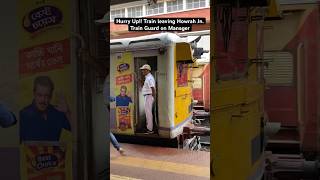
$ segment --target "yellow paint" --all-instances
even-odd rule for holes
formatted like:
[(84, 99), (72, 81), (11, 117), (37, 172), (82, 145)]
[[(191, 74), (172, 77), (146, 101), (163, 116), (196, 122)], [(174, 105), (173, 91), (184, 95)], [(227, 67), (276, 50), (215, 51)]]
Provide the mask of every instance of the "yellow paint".
[(141, 168), (159, 171), (166, 172), (175, 173), (179, 174), (196, 176), (209, 178), (210, 176), (210, 171), (208, 166), (198, 166), (186, 164), (169, 162), (165, 161), (160, 161), (147, 159), (131, 157), (122, 156), (110, 161), (110, 164), (114, 164), (128, 166), (132, 167)]
[(176, 60), (188, 60), (192, 61), (193, 59), (192, 52), (192, 48), (191, 48), (190, 44), (186, 43), (176, 43)]
[(72, 153), (73, 146), (73, 142), (75, 142), (76, 141), (74, 135), (73, 137), (72, 133), (64, 129), (63, 128), (60, 136), (60, 140), (58, 140), (62, 143), (65, 143), (68, 150), (67, 150), (66, 154), (66, 158), (65, 163), (67, 168), (66, 179), (70, 179), (71, 180), (72, 178), (71, 167), (72, 169), (72, 161), (73, 151)]
[[(217, 102), (212, 104), (214, 105), (213, 118), (211, 122), (212, 134), (212, 143), (213, 145), (212, 150), (213, 154), (212, 156), (214, 164), (214, 171), (216, 175), (214, 179), (224, 180), (231, 179), (245, 179), (255, 171), (257, 165), (251, 166), (251, 140), (260, 133), (260, 118), (263, 112), (260, 106), (260, 100), (262, 92), (262, 87), (257, 82), (256, 85), (243, 81), (234, 81), (227, 83), (222, 83), (230, 85), (230, 86), (217, 85), (214, 91), (214, 98)], [(234, 83), (232, 87), (230, 83)]]
[[(248, 70), (248, 77), (242, 79), (216, 82), (215, 79), (215, 64), (214, 53), (211, 53), (211, 70), (212, 68), (211, 83), (211, 109), (211, 127), (212, 131), (211, 144), (211, 153), (212, 171), (215, 173), (211, 175), (211, 179), (218, 180), (245, 180), (249, 178), (257, 171), (263, 161), (263, 155), (254, 163), (251, 162), (251, 143), (254, 138), (260, 134), (260, 121), (263, 114), (263, 84), (258, 79), (257, 64), (251, 64)], [(257, 25), (256, 22), (251, 22), (248, 28), (248, 58), (253, 59), (257, 57), (257, 46), (258, 46), (256, 29)], [(214, 45), (215, 32), (211, 30), (212, 44)], [(214, 52), (214, 46), (211, 46), (211, 52)], [(212, 27), (214, 30), (214, 23), (211, 23)]]
[(267, 13), (267, 17), (278, 17), (280, 16), (280, 12), (279, 7), (280, 6), (278, 0), (271, 0), (268, 7)]
[(191, 112), (189, 112), (189, 107), (191, 103), (192, 95), (192, 85), (190, 82), (192, 78), (191, 76), (191, 72), (189, 69), (188, 72), (188, 86), (184, 87), (178, 87), (177, 80), (177, 62), (180, 60), (193, 60), (192, 54), (191, 47), (189, 44), (185, 43), (177, 43), (175, 48), (174, 49), (175, 58), (174, 62), (174, 78), (175, 98), (175, 115), (174, 124), (175, 126), (179, 124), (185, 120), (190, 116), (191, 116)]

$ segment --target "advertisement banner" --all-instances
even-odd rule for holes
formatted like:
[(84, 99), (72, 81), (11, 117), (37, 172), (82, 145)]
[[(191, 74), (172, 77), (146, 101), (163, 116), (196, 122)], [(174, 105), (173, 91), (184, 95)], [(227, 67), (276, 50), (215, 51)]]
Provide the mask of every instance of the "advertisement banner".
[(134, 128), (132, 126), (133, 112), (130, 110), (132, 109), (131, 106), (133, 105), (128, 105), (130, 106), (117, 106), (116, 109), (116, 113), (117, 113), (116, 117), (117, 121), (117, 125), (118, 129), (122, 131), (123, 132), (129, 131)]
[(184, 87), (188, 86), (188, 73), (189, 73), (188, 71), (189, 67), (188, 69), (188, 64), (178, 63), (177, 64), (178, 69), (177, 74), (177, 83), (178, 87)]
[(70, 43), (68, 39), (64, 39), (66, 40), (52, 42), (28, 48), (21, 49), (19, 52), (19, 74), (24, 75), (33, 74), (41, 72), (45, 72), (56, 69), (62, 69), (65, 65), (70, 64)]
[(21, 157), (23, 169), (22, 176), (22, 180), (53, 180), (51, 179), (60, 180), (65, 180), (70, 179), (70, 171), (69, 167), (70, 159), (71, 158), (70, 153), (73, 150), (69, 148), (71, 147), (63, 143), (56, 143), (44, 142), (40, 143), (35, 141), (34, 143), (30, 142), (31, 143), (21, 144)]
[(71, 1), (65, 0), (47, 0), (43, 1), (33, 0), (22, 0), (18, 2), (19, 22), (19, 71), (19, 117), (21, 165), (21, 179), (28, 180), (48, 180), (55, 179), (59, 180), (72, 179), (72, 162), (74, 131), (76, 128), (75, 111), (74, 113), (75, 102), (74, 95), (76, 90), (73, 88), (71, 58), (70, 36), (71, 32)]
[(113, 89), (111, 95), (112, 99), (111, 108), (111, 114), (110, 121), (116, 121), (116, 127), (113, 127), (112, 131), (122, 134), (134, 134), (134, 103), (133, 105), (134, 99), (134, 67), (132, 54), (130, 52), (126, 52), (118, 55), (116, 60), (112, 60), (111, 64), (111, 68), (115, 69), (111, 75), (111, 89)]

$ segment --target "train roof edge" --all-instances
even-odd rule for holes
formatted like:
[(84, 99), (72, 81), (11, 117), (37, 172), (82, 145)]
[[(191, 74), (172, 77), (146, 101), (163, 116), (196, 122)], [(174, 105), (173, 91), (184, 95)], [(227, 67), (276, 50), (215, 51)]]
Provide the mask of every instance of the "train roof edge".
[(168, 46), (169, 44), (181, 42), (186, 42), (185, 40), (176, 34), (172, 33), (159, 33), (157, 34), (147, 35), (131, 38), (116, 39), (110, 40), (110, 49), (111, 53), (119, 51), (131, 51), (143, 48), (154, 48), (154, 49)]

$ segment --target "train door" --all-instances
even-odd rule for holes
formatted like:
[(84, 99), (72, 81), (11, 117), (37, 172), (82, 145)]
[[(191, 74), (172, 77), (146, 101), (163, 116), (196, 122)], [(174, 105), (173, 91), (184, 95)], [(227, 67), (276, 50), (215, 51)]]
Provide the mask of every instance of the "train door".
[(145, 64), (149, 64), (151, 68), (151, 73), (154, 77), (156, 82), (156, 96), (154, 104), (153, 112), (154, 122), (154, 129), (156, 133), (157, 131), (158, 119), (158, 115), (157, 111), (158, 107), (157, 94), (159, 88), (157, 86), (158, 82), (157, 73), (157, 56), (149, 56), (147, 57), (136, 57), (134, 58), (135, 70), (135, 79), (137, 83), (135, 83), (135, 94), (136, 98), (135, 99), (135, 104), (138, 105), (136, 109), (135, 128), (136, 129), (135, 133), (142, 133), (146, 131), (146, 118), (144, 104), (144, 97), (142, 93), (142, 87), (144, 82), (144, 78), (140, 70), (140, 66), (141, 67)]

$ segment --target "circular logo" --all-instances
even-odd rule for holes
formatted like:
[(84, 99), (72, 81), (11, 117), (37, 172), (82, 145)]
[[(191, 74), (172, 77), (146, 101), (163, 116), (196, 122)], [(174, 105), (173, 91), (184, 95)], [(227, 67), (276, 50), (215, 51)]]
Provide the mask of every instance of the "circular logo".
[(23, 21), (22, 23), (25, 30), (31, 33), (34, 33), (47, 28), (61, 23), (63, 18), (62, 12), (57, 8), (53, 6), (42, 6), (31, 11), (27, 14), (24, 16)]
[(124, 63), (119, 65), (118, 64), (117, 70), (118, 72), (122, 72), (127, 71), (130, 67), (130, 65), (126, 63)]

